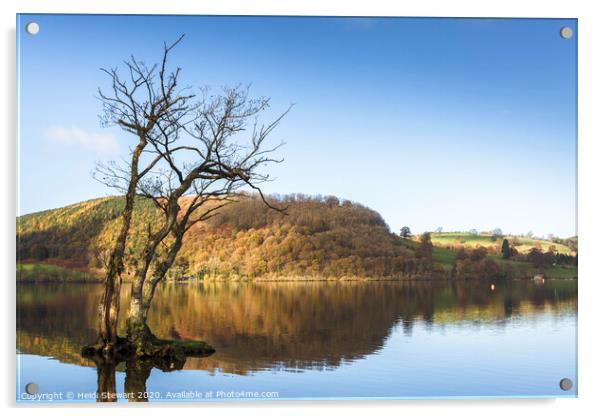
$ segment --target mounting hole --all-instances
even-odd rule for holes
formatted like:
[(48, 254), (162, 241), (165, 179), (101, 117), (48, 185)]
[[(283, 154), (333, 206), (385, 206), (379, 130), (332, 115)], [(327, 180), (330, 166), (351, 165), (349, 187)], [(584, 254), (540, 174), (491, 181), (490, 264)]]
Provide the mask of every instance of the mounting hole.
[(568, 39), (572, 38), (573, 34), (573, 31), (571, 27), (565, 26), (566, 27), (562, 27), (560, 31), (560, 36), (564, 39)]
[(26, 393), (30, 395), (34, 395), (38, 393), (39, 389), (38, 385), (35, 383), (28, 383), (25, 387), (25, 389)]
[(25, 28), (28, 34), (33, 35), (39, 34), (38, 33), (40, 29), (39, 24), (35, 22), (30, 22), (28, 23), (27, 23)]
[(562, 378), (564, 379), (561, 379), (559, 384), (561, 389), (564, 391), (568, 391), (569, 390), (573, 387), (573, 383), (571, 379), (567, 378)]

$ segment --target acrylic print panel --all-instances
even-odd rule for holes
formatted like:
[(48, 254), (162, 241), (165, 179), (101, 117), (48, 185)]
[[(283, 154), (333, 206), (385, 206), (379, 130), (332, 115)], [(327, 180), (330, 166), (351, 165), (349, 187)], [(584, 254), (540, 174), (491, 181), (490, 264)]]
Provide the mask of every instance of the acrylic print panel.
[(577, 397), (577, 377), (576, 87), (577, 21), (573, 19), (506, 19), (36, 15), (18, 15), (19, 203), (17, 223), (17, 402), (165, 401), (505, 397)]

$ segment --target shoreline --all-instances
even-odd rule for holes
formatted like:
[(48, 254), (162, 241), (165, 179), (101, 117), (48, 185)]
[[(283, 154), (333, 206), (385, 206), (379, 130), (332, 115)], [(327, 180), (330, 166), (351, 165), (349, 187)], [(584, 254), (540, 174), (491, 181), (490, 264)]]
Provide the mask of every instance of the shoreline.
[[(390, 282), (408, 283), (447, 282), (479, 282), (486, 283), (510, 281), (530, 281), (540, 284), (544, 282), (539, 282), (531, 277), (517, 278), (487, 278), (474, 276), (472, 277), (413, 277), (409, 278), (381, 277), (377, 278), (355, 277), (330, 278), (326, 277), (291, 277), (269, 278), (260, 277), (258, 278), (218, 278), (202, 279), (168, 280), (162, 283), (165, 285), (178, 284), (206, 284), (229, 283), (311, 283), (367, 283)], [(56, 281), (41, 279), (29, 279), (17, 281), (17, 285), (49, 284), (53, 285), (70, 284), (103, 284), (102, 280), (74, 280)], [(544, 279), (547, 281), (579, 281), (578, 277), (564, 278), (556, 278), (550, 277)], [(132, 282), (128, 280), (124, 280), (121, 284), (128, 285)]]
[[(578, 280), (578, 274), (574, 276), (559, 277), (552, 274), (547, 276), (545, 271), (531, 275), (515, 277), (491, 276), (487, 277), (470, 274), (462, 276), (452, 276), (450, 271), (435, 270), (431, 273), (389, 276), (339, 276), (317, 275), (268, 275), (253, 277), (234, 275), (223, 275), (199, 277), (185, 277), (168, 279), (163, 283), (188, 283), (253, 282), (257, 283), (266, 282), (367, 282), (390, 281), (404, 282), (453, 281), (457, 282), (466, 281), (475, 281), (492, 282), (516, 280), (526, 281), (531, 280), (535, 281), (537, 275), (546, 280)], [(56, 283), (103, 283), (103, 275), (98, 269), (88, 270), (81, 268), (62, 267), (51, 263), (17, 263), (17, 284)], [(131, 283), (129, 276), (122, 277), (122, 283)], [(34, 269), (39, 266), (40, 270), (22, 270), (24, 265)], [(49, 271), (43, 269), (47, 266), (51, 266)]]

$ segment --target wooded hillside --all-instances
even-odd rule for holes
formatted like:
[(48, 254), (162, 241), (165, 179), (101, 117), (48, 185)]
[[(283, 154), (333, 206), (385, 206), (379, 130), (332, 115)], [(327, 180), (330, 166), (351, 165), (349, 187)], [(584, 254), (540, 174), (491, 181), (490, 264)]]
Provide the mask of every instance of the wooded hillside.
[[(417, 274), (431, 269), (429, 262), (416, 258), (415, 251), (403, 243), (399, 237), (390, 232), (385, 222), (378, 213), (359, 204), (340, 200), (334, 197), (309, 197), (301, 194), (271, 199), (273, 203), (288, 207), (285, 214), (269, 209), (259, 198), (249, 197), (224, 208), (219, 215), (204, 223), (195, 225), (186, 236), (185, 242), (171, 273), (173, 277), (187, 276), (204, 277), (228, 276), (257, 277), (269, 275), (288, 276), (327, 276), (331, 277), (354, 276), (378, 277)], [(22, 262), (42, 261), (93, 270), (102, 268), (118, 228), (118, 218), (123, 202), (121, 198), (110, 197), (87, 201), (62, 208), (22, 216), (18, 220), (18, 260)], [(138, 248), (143, 244), (149, 227), (161, 220), (150, 201), (139, 198), (128, 244), (130, 248)], [(133, 265), (129, 259), (127, 265), (130, 270)]]
[[(186, 235), (183, 246), (168, 276), (172, 278), (239, 278), (300, 279), (420, 277), (490, 278), (494, 277), (527, 278), (540, 274), (553, 278), (577, 278), (576, 253), (561, 241), (534, 240), (509, 236), (475, 235), (468, 233), (433, 233), (406, 238), (393, 234), (378, 213), (357, 203), (342, 201), (335, 197), (313, 197), (296, 194), (280, 197), (270, 197), (270, 204), (288, 208), (283, 213), (270, 209), (258, 197), (240, 196), (237, 202), (223, 208), (218, 215), (205, 222), (194, 225)], [(65, 207), (22, 216), (17, 219), (19, 277), (23, 280), (65, 281), (75, 276), (55, 266), (87, 272), (84, 281), (101, 274), (119, 227), (119, 214), (123, 207), (123, 198), (108, 197), (82, 202)], [(138, 198), (128, 243), (128, 253), (140, 252), (149, 232), (157, 229), (163, 219), (150, 200)], [(126, 279), (136, 266), (134, 256), (127, 254), (126, 259)], [(508, 257), (502, 256), (502, 245), (508, 240)], [(576, 248), (576, 238), (569, 243)], [(184, 197), (180, 204), (188, 203)]]

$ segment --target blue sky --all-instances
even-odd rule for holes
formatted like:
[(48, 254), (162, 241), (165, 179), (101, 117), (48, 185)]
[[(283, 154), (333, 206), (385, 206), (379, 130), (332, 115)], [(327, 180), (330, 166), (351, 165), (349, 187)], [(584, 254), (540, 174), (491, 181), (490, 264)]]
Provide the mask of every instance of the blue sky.
[[(95, 162), (124, 158), (134, 138), (116, 129), (99, 127), (100, 102), (95, 98), (97, 88), (108, 84), (99, 67), (115, 67), (131, 54), (150, 63), (160, 59), (163, 43), (186, 33), (185, 41), (175, 49), (170, 62), (183, 68), (183, 83), (198, 86), (216, 86), (252, 83), (252, 94), (272, 97), (269, 117), (285, 110), (292, 102), (296, 105), (272, 136), (273, 143), (287, 142), (280, 152), (285, 162), (269, 169), (277, 179), (265, 187), (268, 192), (334, 195), (359, 202), (378, 211), (394, 231), (407, 224), (416, 232), (443, 227), (444, 231), (499, 228), (508, 233), (554, 234), (566, 237), (576, 234), (576, 75), (577, 29), (575, 20), (488, 19), (244, 17), (22, 15), (18, 17), (20, 118), (19, 213), (26, 214), (112, 193), (89, 176)], [(28, 21), (38, 21), (41, 30), (35, 37), (24, 33)], [(572, 26), (575, 36), (567, 41), (558, 35), (561, 27)]]

